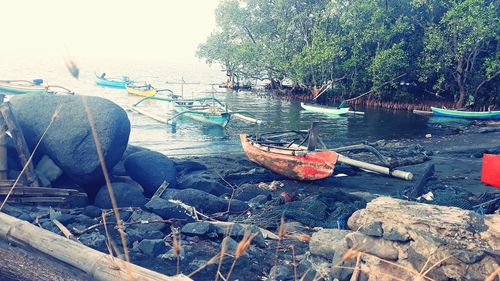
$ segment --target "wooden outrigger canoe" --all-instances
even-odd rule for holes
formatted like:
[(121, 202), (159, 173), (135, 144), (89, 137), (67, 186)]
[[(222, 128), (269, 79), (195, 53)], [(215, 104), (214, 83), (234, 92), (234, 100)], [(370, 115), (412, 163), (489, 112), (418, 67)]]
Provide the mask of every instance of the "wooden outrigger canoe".
[(131, 94), (146, 97), (150, 97), (155, 96), (158, 92), (158, 90), (150, 85), (151, 84), (143, 84), (139, 85), (131, 84), (126, 84), (125, 87), (128, 93)]
[(221, 109), (222, 103), (218, 100), (214, 98), (197, 98), (199, 99), (177, 100), (173, 100), (173, 109), (178, 113), (174, 118), (181, 115), (191, 119), (205, 124), (219, 126), (225, 128), (231, 118), (231, 115), (223, 105), (223, 109)]
[(126, 85), (134, 83), (132, 82), (134, 81), (130, 81), (128, 77), (124, 76), (121, 78), (108, 78), (100, 76), (99, 77), (96, 73), (95, 76), (95, 81), (97, 85), (105, 87), (119, 88), (124, 89), (126, 88)]
[(465, 111), (453, 110), (443, 109), (432, 107), (431, 108), (431, 109), (435, 117), (436, 116), (454, 118), (470, 119), (489, 120), (496, 120), (500, 119), (500, 111), (491, 111), (479, 112)]
[(301, 102), (301, 107), (306, 110), (308, 111), (312, 111), (317, 112), (329, 114), (342, 115), (348, 113), (349, 109), (349, 107), (342, 108), (338, 108), (322, 106), (309, 104), (304, 104), (306, 103)]
[(339, 155), (335, 151), (310, 152), (301, 148), (291, 148), (275, 146), (268, 144), (260, 143), (247, 134), (241, 134), (240, 139), (245, 153), (250, 160), (276, 173), (292, 179), (301, 180), (318, 180), (326, 178), (332, 175), (336, 163)]
[[(385, 165), (389, 166), (389, 162), (377, 151), (372, 147), (365, 145), (355, 145), (328, 150), (319, 138), (316, 123), (315, 122), (309, 131), (294, 131), (262, 134), (259, 136), (252, 136), (244, 134), (240, 134), (240, 139), (244, 152), (250, 160), (276, 173), (295, 180), (319, 180), (331, 176), (337, 163), (343, 163), (378, 173), (384, 174), (410, 181), (413, 177), (411, 173), (352, 159), (341, 154), (339, 152), (355, 150), (367, 150), (375, 154), (380, 160)], [(323, 145), (325, 149), (321, 150), (315, 150), (318, 141)], [(293, 136), (291, 140), (283, 138)], [(307, 146), (303, 145), (307, 142)]]
[(4, 81), (0, 81), (0, 92), (5, 92), (9, 94), (46, 94), (48, 91), (48, 86), (42, 84), (44, 80), (36, 80), (32, 81), (22, 80), (6, 80)]

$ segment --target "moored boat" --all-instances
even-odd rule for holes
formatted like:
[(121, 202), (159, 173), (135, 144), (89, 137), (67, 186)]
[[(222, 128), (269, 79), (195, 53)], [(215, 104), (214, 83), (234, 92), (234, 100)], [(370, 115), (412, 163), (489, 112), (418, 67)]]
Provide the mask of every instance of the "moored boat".
[(244, 152), (250, 160), (276, 173), (292, 179), (301, 180), (318, 180), (326, 178), (332, 175), (336, 163), (339, 155), (333, 151), (313, 151), (309, 152), (306, 147), (300, 146), (281, 146), (280, 143), (261, 140), (253, 136), (241, 134), (240, 137)]
[(100, 75), (95, 74), (96, 78), (95, 79), (96, 84), (100, 86), (106, 87), (119, 88), (125, 89), (127, 85), (133, 83), (127, 76), (124, 76), (120, 78), (109, 78), (105, 77), (105, 74), (98, 76)]
[(128, 93), (131, 94), (146, 97), (150, 97), (154, 96), (158, 93), (157, 89), (156, 89), (149, 84), (142, 84), (138, 85), (134, 84), (126, 84), (125, 87)]
[(221, 109), (220, 105), (221, 105), (220, 101), (214, 98), (197, 98), (199, 99), (175, 100), (172, 101), (174, 111), (178, 112), (174, 118), (181, 115), (191, 119), (205, 124), (218, 126), (225, 127), (230, 120), (231, 114), (225, 109)]
[(500, 119), (500, 111), (490, 111), (480, 112), (464, 111), (444, 109), (439, 108), (431, 107), (432, 113), (433, 111), (434, 116), (448, 117), (452, 118), (473, 119), (485, 120)]
[(317, 112), (328, 114), (341, 115), (348, 113), (349, 109), (349, 107), (341, 108), (328, 107), (324, 106), (308, 104), (301, 102), (301, 107), (306, 110), (308, 111), (312, 111)]
[(48, 86), (43, 84), (43, 80), (37, 79), (32, 81), (22, 80), (8, 80), (0, 81), (0, 92), (4, 92), (10, 94), (44, 94), (48, 92)]

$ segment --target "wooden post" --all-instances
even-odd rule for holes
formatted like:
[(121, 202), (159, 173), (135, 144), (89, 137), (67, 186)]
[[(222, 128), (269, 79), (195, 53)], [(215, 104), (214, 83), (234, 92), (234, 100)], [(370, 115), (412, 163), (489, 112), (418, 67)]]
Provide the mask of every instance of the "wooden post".
[(313, 122), (311, 125), (309, 132), (308, 141), (308, 145), (307, 147), (308, 151), (314, 151), (316, 148), (317, 143), (319, 134), (319, 129), (318, 122)]
[(42, 229), (31, 224), (0, 212), (0, 238), (7, 242), (24, 246), (41, 252), (81, 270), (97, 280), (109, 281), (122, 280), (138, 280), (151, 281), (155, 280), (174, 281), (188, 281), (192, 279), (182, 275), (170, 277), (127, 262), (117, 258), (113, 258), (108, 254), (101, 253), (86, 246), (46, 230)]
[[(7, 159), (6, 134), (6, 130), (4, 126), (0, 123), (0, 180), (3, 180), (7, 179), (7, 173), (8, 169), (7, 164)], [(0, 104), (4, 102), (4, 98), (5, 96), (0, 94)]]
[(33, 186), (40, 186), (36, 172), (34, 166), (30, 161), (28, 164), (28, 161), (30, 154), (28, 147), (23, 134), (19, 127), (14, 115), (13, 114), (9, 102), (5, 102), (0, 105), (0, 112), (5, 122), (15, 144), (17, 150), (21, 165), (23, 166), (27, 165), (25, 172), (26, 177), (28, 182), (28, 185)]

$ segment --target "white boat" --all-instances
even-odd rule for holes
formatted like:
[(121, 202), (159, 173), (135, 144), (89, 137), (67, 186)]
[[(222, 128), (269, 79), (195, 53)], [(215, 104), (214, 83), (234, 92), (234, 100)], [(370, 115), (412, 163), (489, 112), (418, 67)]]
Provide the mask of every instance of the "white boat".
[(349, 109), (349, 107), (343, 108), (338, 108), (315, 105), (307, 104), (301, 102), (301, 107), (306, 110), (311, 111), (323, 113), (328, 114), (342, 115), (348, 113)]

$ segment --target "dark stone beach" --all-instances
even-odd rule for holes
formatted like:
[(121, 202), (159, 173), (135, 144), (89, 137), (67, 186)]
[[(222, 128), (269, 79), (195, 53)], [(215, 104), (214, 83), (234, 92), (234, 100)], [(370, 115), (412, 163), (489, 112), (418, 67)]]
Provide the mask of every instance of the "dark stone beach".
[[(380, 260), (387, 260), (411, 270), (390, 273), (403, 279), (412, 277), (413, 271), (420, 271), (427, 259), (438, 262), (430, 257), (436, 252), (448, 253), (454, 257), (438, 263), (427, 274), (435, 280), (484, 279), (499, 263), (499, 225), (500, 189), (481, 183), (482, 153), (500, 154), (500, 123), (484, 121), (465, 125), (435, 125), (421, 139), (381, 140), (365, 144), (373, 146), (401, 170), (412, 172), (415, 180), (406, 181), (368, 172), (339, 163), (331, 177), (321, 181), (303, 182), (286, 179), (251, 162), (243, 155), (199, 156), (173, 158), (145, 148), (127, 145), (131, 125), (124, 111), (103, 99), (89, 98), (111, 183), (124, 227), (125, 241), (132, 262), (168, 275), (191, 274), (194, 280), (216, 280), (231, 274), (232, 280), (347, 280), (360, 269), (363, 280), (374, 280), (391, 270)], [(61, 235), (61, 229), (52, 222), (57, 219), (83, 244), (103, 252), (114, 249), (122, 254), (123, 247), (110, 200), (83, 107), (71, 107), (71, 112), (66, 112), (63, 106), (57, 118), (64, 118), (65, 122), (55, 121), (34, 158), (37, 164), (45, 157), (50, 158), (52, 168), (38, 169), (48, 186), (79, 189), (89, 195), (71, 198), (62, 206), (9, 204), (3, 209), (6, 213)], [(61, 100), (55, 99), (33, 113), (32, 100), (12, 101), (14, 112), (31, 148), (51, 121), (53, 114)], [(434, 171), (416, 198), (412, 198), (413, 187), (429, 169), (434, 164)], [(349, 157), (375, 163), (377, 159), (368, 153), (348, 153)], [(165, 191), (154, 195), (164, 182), (169, 183)], [(64, 103), (77, 103), (77, 97), (67, 97)], [(445, 217), (449, 215), (448, 224), (434, 225)], [(250, 238), (250, 245), (243, 249), (241, 241)], [(384, 205), (390, 215), (384, 215)]]

